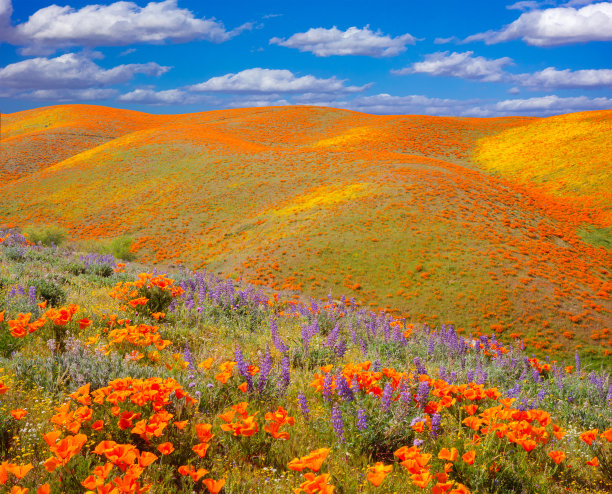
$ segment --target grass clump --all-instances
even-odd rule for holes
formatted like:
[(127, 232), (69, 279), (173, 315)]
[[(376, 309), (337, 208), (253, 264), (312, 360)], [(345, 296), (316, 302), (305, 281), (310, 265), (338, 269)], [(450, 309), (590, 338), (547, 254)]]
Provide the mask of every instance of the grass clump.
[(66, 230), (64, 228), (54, 225), (32, 225), (24, 228), (23, 232), (32, 243), (36, 245), (40, 244), (47, 247), (60, 246), (65, 243), (68, 237)]

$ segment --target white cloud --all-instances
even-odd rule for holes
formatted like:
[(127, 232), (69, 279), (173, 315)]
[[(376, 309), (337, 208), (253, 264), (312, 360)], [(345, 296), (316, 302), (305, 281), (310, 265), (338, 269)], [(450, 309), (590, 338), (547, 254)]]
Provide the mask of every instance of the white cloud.
[(530, 74), (519, 74), (514, 77), (514, 81), (523, 86), (538, 90), (574, 88), (590, 89), (608, 87), (612, 87), (612, 69), (596, 69), (572, 71), (568, 69), (562, 70), (558, 70), (553, 67), (549, 67), (541, 71)]
[(513, 74), (505, 71), (503, 67), (514, 64), (511, 58), (505, 57), (497, 59), (488, 59), (481, 56), (474, 57), (472, 51), (451, 54), (447, 51), (425, 55), (425, 61), (415, 63), (410, 66), (400, 70), (392, 70), (391, 72), (398, 75), (421, 73), (437, 76), (445, 76), (489, 82), (502, 82), (516, 84), (534, 90), (567, 89), (593, 89), (607, 87), (612, 87), (612, 69), (589, 69), (573, 71), (569, 69), (559, 70), (552, 66), (534, 73)]
[(297, 33), (286, 39), (276, 37), (271, 39), (270, 43), (292, 48), (296, 48), (303, 52), (311, 52), (318, 56), (323, 57), (334, 55), (359, 55), (375, 57), (388, 57), (397, 55), (405, 51), (407, 44), (414, 44), (416, 40), (412, 35), (406, 34), (393, 38), (388, 35), (383, 35), (380, 31), (372, 32), (367, 25), (362, 29), (351, 27), (342, 32), (335, 26), (330, 29), (320, 28), (312, 28), (303, 33)]
[(232, 99), (228, 104), (227, 102), (226, 107), (231, 108), (243, 108), (256, 107), (279, 106), (283, 106), (292, 105), (292, 103), (285, 99), (279, 99), (277, 95), (276, 97), (270, 98), (244, 98)]
[(107, 100), (115, 97), (119, 92), (114, 89), (101, 89), (92, 88), (88, 89), (42, 89), (20, 94), (17, 96), (22, 99), (26, 99), (45, 100), (57, 102), (81, 101)]
[(494, 105), (494, 109), (507, 112), (557, 112), (564, 113), (587, 110), (606, 109), (612, 108), (612, 99), (603, 97), (590, 99), (585, 96), (563, 98), (556, 95), (549, 95), (547, 96), (530, 98), (528, 99), (512, 99), (499, 102)]
[(507, 9), (512, 10), (517, 10), (524, 11), (537, 9), (545, 5), (554, 5), (555, 2), (551, 0), (540, 1), (530, 0), (522, 0), (516, 2), (513, 4), (506, 6)]
[(500, 82), (504, 77), (504, 72), (503, 68), (508, 65), (512, 64), (512, 59), (505, 57), (497, 59), (490, 59), (480, 56), (473, 57), (473, 51), (469, 51), (460, 53), (444, 51), (426, 55), (424, 62), (417, 62), (406, 68), (392, 71), (392, 73), (400, 75), (419, 73), (429, 74), (435, 76), (444, 76), (457, 77), (465, 79), (485, 81), (490, 82)]
[(117, 84), (127, 82), (139, 73), (151, 76), (158, 76), (168, 71), (170, 67), (164, 67), (152, 62), (141, 64), (129, 64), (121, 65), (108, 69), (103, 69), (86, 56), (82, 54), (69, 53), (55, 58), (45, 58), (41, 57), (29, 59), (14, 63), (0, 69), (0, 85), (18, 90), (47, 89), (80, 89)]
[(500, 116), (522, 115), (533, 116), (548, 116), (567, 113), (593, 110), (612, 109), (612, 99), (603, 97), (597, 98), (589, 98), (585, 96), (573, 97), (560, 97), (556, 95), (547, 95), (547, 96), (524, 99), (512, 99), (500, 101), (492, 104), (474, 107), (465, 112), (464, 115), (469, 116), (487, 117)]
[(416, 114), (439, 115), (455, 115), (473, 105), (475, 101), (465, 101), (452, 99), (432, 98), (422, 95), (394, 96), (384, 93), (378, 95), (359, 97), (355, 98), (349, 102), (345, 102), (342, 107), (353, 110), (367, 113), (380, 114)]
[(446, 44), (459, 41), (459, 37), (458, 39), (456, 36), (453, 36), (445, 38), (436, 37), (434, 40), (434, 44)]
[[(99, 46), (121, 46), (136, 43), (186, 42), (196, 39), (202, 39), (214, 42), (226, 41), (252, 25), (246, 24), (232, 31), (227, 31), (222, 23), (214, 19), (195, 18), (192, 12), (187, 9), (178, 8), (176, 0), (165, 0), (160, 2), (150, 2), (144, 7), (140, 7), (133, 2), (121, 1), (106, 5), (88, 5), (78, 10), (69, 6), (52, 5), (36, 11), (26, 22), (13, 27), (6, 34), (7, 41), (24, 47), (23, 54), (49, 54), (58, 48), (76, 46), (94, 47)], [(0, 0), (0, 20), (3, 5), (10, 5), (10, 0)]]
[(12, 8), (12, 4), (11, 0), (0, 0), (0, 27), (4, 31), (10, 26), (10, 22), (11, 16), (13, 10)]
[(466, 37), (465, 42), (481, 40), (488, 44), (493, 44), (516, 39), (521, 39), (530, 45), (541, 46), (552, 46), (593, 41), (612, 41), (612, 2), (602, 2), (585, 6), (581, 8), (565, 7), (552, 8), (544, 10), (533, 10), (522, 14), (517, 20), (498, 31), (489, 31)]
[(359, 87), (355, 86), (344, 86), (345, 81), (333, 77), (326, 79), (320, 79), (310, 75), (298, 77), (288, 70), (283, 70), (259, 68), (253, 68), (236, 73), (232, 73), (212, 78), (207, 81), (189, 87), (190, 90), (198, 92), (225, 93), (246, 93), (250, 94), (263, 93), (302, 93), (306, 92), (327, 93), (333, 93), (358, 92), (366, 89), (369, 85)]
[(118, 101), (151, 105), (181, 105), (203, 103), (214, 105), (219, 102), (211, 97), (203, 95), (195, 95), (183, 89), (174, 89), (157, 91), (149, 88), (139, 88), (118, 97)]
[(330, 106), (349, 109), (374, 114), (392, 114), (396, 115), (409, 114), (447, 116), (488, 117), (520, 115), (527, 116), (545, 116), (591, 110), (608, 109), (612, 108), (612, 98), (588, 98), (584, 96), (563, 98), (556, 95), (524, 99), (511, 99), (495, 102), (485, 102), (477, 100), (465, 100), (433, 98), (422, 95), (396, 96), (385, 94), (379, 94), (373, 96), (357, 97), (349, 101), (337, 102), (332, 102)]

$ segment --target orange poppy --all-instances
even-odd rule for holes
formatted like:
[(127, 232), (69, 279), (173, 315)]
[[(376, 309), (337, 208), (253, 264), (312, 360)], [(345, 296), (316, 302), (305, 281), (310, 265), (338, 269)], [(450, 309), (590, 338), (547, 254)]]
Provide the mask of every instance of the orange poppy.
[(586, 462), (586, 464), (594, 467), (598, 467), (599, 466), (599, 462), (597, 457), (593, 457), (593, 459), (589, 461)]
[(23, 465), (6, 464), (6, 470), (16, 476), (20, 481), (34, 466), (30, 463)]
[(458, 452), (456, 448), (452, 447), (449, 451), (447, 448), (443, 448), (439, 451), (438, 458), (443, 460), (454, 461), (456, 460), (458, 456)]
[(196, 445), (191, 449), (196, 453), (196, 454), (202, 458), (205, 456), (209, 447), (209, 444), (205, 443), (201, 443)]
[(211, 494), (218, 494), (225, 484), (225, 479), (222, 479), (216, 480), (208, 478), (209, 479), (204, 479), (203, 482), (206, 487)]
[(557, 464), (561, 463), (566, 457), (566, 454), (562, 451), (552, 451), (548, 453), (548, 456)]
[(591, 445), (596, 438), (598, 433), (598, 429), (594, 429), (589, 431), (585, 432), (580, 435), (580, 439), (589, 445)]
[(377, 462), (374, 466), (370, 467), (367, 474), (367, 477), (370, 483), (376, 487), (380, 486), (380, 485), (384, 480), (387, 475), (392, 471), (393, 467), (392, 465), (385, 465), (381, 462)]
[(46, 483), (38, 487), (36, 491), (36, 494), (50, 494), (51, 489), (50, 488), (50, 484)]
[(83, 318), (77, 321), (79, 325), (79, 329), (85, 329), (93, 322), (87, 318)]
[(476, 455), (474, 450), (470, 450), (463, 455), (462, 456), (463, 461), (467, 463), (469, 465), (473, 465), (475, 458)]
[(11, 410), (10, 412), (14, 419), (19, 420), (26, 416), (28, 412), (26, 410), (22, 409), (13, 409), (15, 410)]

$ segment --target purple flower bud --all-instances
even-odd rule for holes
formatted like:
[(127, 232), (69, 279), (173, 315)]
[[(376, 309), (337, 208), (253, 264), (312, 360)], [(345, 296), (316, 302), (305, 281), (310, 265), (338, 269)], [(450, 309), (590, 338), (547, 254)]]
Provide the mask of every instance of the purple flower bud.
[(343, 400), (348, 401), (352, 401), (354, 398), (353, 393), (349, 386), (347, 381), (343, 374), (339, 372), (335, 378), (336, 384), (336, 390), (339, 397)]
[(383, 393), (381, 398), (381, 402), (383, 410), (386, 412), (388, 411), (391, 405), (393, 394), (393, 387), (391, 383), (387, 382), (384, 387)]
[(338, 406), (334, 406), (331, 413), (332, 425), (335, 432), (340, 443), (345, 443), (346, 439), (344, 433), (344, 424), (342, 416), (342, 412)]
[(273, 343), (277, 350), (281, 353), (285, 353), (289, 349), (282, 339), (278, 333), (278, 329), (276, 320), (272, 317), (270, 320), (270, 331), (272, 338)]
[(258, 391), (260, 395), (263, 394), (267, 381), (267, 379), (272, 368), (272, 359), (270, 353), (269, 348), (268, 348), (260, 364), (260, 375), (258, 383)]
[(368, 429), (367, 418), (365, 411), (361, 408), (357, 410), (357, 429), (361, 431)]
[(323, 397), (326, 401), (331, 402), (332, 400), (332, 395), (333, 377), (331, 373), (327, 373), (324, 378), (323, 387), (322, 391)]
[(285, 391), (290, 383), (290, 364), (288, 356), (284, 356), (281, 362), (281, 375), (278, 386), (282, 395)]
[(432, 433), (434, 437), (438, 437), (437, 436), (439, 432), (441, 421), (441, 415), (438, 413), (433, 413), (431, 421)]
[(300, 392), (299, 391), (297, 398), (298, 402), (300, 406), (301, 412), (303, 416), (306, 421), (309, 421), (309, 409), (306, 397), (304, 393)]

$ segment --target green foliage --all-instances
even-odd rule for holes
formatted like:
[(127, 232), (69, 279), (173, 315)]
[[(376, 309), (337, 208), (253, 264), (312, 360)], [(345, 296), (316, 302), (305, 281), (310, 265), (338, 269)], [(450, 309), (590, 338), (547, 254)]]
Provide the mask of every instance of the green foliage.
[(23, 338), (16, 338), (11, 335), (8, 329), (8, 325), (4, 322), (0, 322), (0, 356), (7, 358), (11, 356), (13, 352), (18, 352), (23, 346), (25, 342)]
[(53, 307), (58, 307), (66, 301), (66, 293), (65, 291), (56, 280), (47, 277), (36, 279), (31, 283), (36, 289), (37, 295), (42, 299), (48, 302), (49, 305)]
[(130, 252), (130, 249), (133, 243), (133, 239), (128, 236), (120, 236), (109, 241), (107, 244), (102, 246), (101, 253), (108, 253), (112, 254), (116, 258), (121, 259), (127, 261), (133, 261), (136, 257), (134, 253)]
[(27, 234), (29, 240), (35, 244), (40, 244), (48, 247), (53, 246), (60, 246), (67, 240), (67, 233), (65, 229), (54, 225), (31, 225), (23, 229), (24, 234)]
[(587, 243), (596, 247), (602, 247), (606, 249), (612, 249), (612, 227), (603, 228), (599, 228), (592, 226), (587, 226), (578, 230), (577, 233), (582, 240)]

